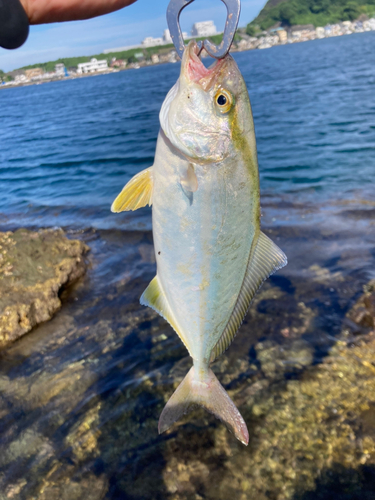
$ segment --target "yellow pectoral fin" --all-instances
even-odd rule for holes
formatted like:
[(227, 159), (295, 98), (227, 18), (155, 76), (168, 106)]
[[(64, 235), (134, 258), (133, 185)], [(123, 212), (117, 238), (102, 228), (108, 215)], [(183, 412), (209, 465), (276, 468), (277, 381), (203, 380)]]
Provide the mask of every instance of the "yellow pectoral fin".
[(133, 211), (146, 206), (147, 205), (151, 206), (152, 202), (153, 184), (152, 167), (147, 168), (136, 175), (128, 182), (112, 204), (111, 211), (117, 213), (125, 211)]

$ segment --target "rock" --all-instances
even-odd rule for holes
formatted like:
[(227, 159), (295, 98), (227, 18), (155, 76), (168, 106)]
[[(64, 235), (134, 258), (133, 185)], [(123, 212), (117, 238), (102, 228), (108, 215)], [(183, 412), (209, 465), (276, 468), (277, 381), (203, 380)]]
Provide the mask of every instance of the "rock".
[(313, 351), (310, 344), (302, 339), (298, 339), (287, 342), (282, 346), (270, 340), (257, 344), (255, 347), (257, 354), (257, 360), (261, 363), (261, 368), (266, 377), (275, 379), (284, 376), (286, 373), (295, 371), (311, 365), (313, 362)]
[(346, 315), (345, 321), (345, 325), (352, 334), (366, 334), (375, 329), (375, 280), (371, 280), (364, 288), (364, 292)]
[(34, 232), (24, 229), (20, 229), (14, 232), (0, 233), (0, 348), (6, 346), (26, 333), (39, 323), (49, 320), (61, 305), (59, 292), (63, 286), (69, 285), (79, 278), (85, 273), (86, 265), (83, 257), (90, 248), (82, 242), (77, 240), (69, 240), (62, 230), (42, 230), (38, 232)]
[[(250, 433), (250, 440), (248, 448), (243, 447), (228, 433), (224, 426), (214, 425), (214, 421), (204, 416), (211, 425), (186, 423), (184, 427), (179, 426), (170, 433), (165, 445), (163, 457), (165, 461), (163, 476), (167, 490), (174, 498), (189, 499), (192, 491), (198, 491), (206, 500), (236, 498), (246, 500), (303, 500), (312, 498), (327, 499), (335, 486), (331, 485), (327, 495), (313, 496), (321, 478), (321, 471), (328, 476), (338, 473), (341, 466), (340, 476), (343, 482), (350, 471), (356, 475), (351, 483), (345, 484), (342, 488), (348, 495), (336, 498), (373, 498), (364, 496), (369, 480), (361, 486), (361, 471), (364, 465), (371, 471), (375, 463), (375, 407), (373, 394), (375, 390), (374, 364), (375, 340), (371, 334), (362, 345), (351, 347), (342, 341), (338, 341), (320, 365), (311, 365), (311, 354), (302, 340), (295, 341), (288, 346), (289, 356), (269, 342), (259, 343), (256, 348), (262, 367), (273, 359), (276, 368), (269, 371), (270, 382), (268, 386), (253, 384), (254, 390), (250, 395), (248, 381), (243, 381), (243, 386), (228, 392), (240, 409), (248, 425)], [(290, 355), (297, 358), (297, 365), (306, 365), (297, 378), (279, 378), (276, 373)], [(207, 469), (211, 473), (207, 479)], [(358, 496), (353, 495), (358, 490)]]
[[(5, 451), (0, 455), (0, 498), (47, 500), (113, 499), (194, 500), (328, 500), (372, 500), (375, 489), (375, 333), (353, 336), (340, 333), (344, 316), (360, 295), (357, 278), (321, 265), (293, 275), (275, 276), (266, 282), (254, 300), (248, 316), (230, 349), (214, 363), (213, 370), (245, 419), (251, 436), (249, 446), (245, 447), (214, 417), (201, 408), (187, 415), (162, 435), (157, 435), (158, 418), (165, 404), (193, 363), (178, 337), (157, 313), (138, 304), (139, 297), (155, 274), (150, 236), (137, 232), (111, 236), (104, 240), (91, 234), (90, 244), (93, 254), (92, 278), (70, 293), (62, 311), (36, 331), (2, 352), (0, 379), (0, 444)], [(368, 284), (361, 304), (369, 311), (373, 310), (372, 287)]]

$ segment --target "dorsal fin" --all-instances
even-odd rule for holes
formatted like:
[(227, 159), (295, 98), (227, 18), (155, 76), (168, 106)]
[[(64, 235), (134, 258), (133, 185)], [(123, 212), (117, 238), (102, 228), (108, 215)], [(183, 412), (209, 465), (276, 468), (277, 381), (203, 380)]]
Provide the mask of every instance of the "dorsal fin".
[(158, 276), (156, 276), (150, 283), (142, 295), (140, 299), (140, 303), (153, 309), (165, 319), (172, 327), (176, 332), (189, 352), (190, 353), (187, 343), (177, 323), (171, 310), (170, 306), (158, 279)]
[(250, 258), (249, 262), (238, 298), (226, 327), (223, 333), (214, 348), (211, 354), (211, 362), (217, 358), (228, 349), (243, 321), (252, 300), (255, 294), (265, 280), (272, 274), (283, 267), (287, 264), (287, 259), (284, 253), (264, 233), (260, 232), (253, 254)]
[(151, 206), (152, 204), (153, 180), (152, 171), (152, 167), (147, 168), (136, 175), (128, 182), (112, 204), (111, 211), (116, 213), (126, 211), (133, 211), (146, 206), (147, 205)]

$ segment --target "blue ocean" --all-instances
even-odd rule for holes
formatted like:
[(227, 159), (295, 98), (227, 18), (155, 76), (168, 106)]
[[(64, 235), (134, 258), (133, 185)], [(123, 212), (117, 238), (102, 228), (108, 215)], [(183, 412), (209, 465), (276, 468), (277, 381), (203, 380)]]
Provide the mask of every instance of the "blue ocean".
[[(1, 143), (0, 154), (0, 187), (3, 194), (0, 200), (0, 210), (7, 220), (30, 225), (60, 225), (66, 227), (124, 228), (149, 219), (145, 212), (120, 217), (110, 214), (111, 203), (126, 182), (137, 172), (152, 165), (159, 125), (158, 116), (163, 100), (179, 74), (179, 64), (169, 64), (112, 74), (4, 90), (0, 94)], [(235, 58), (248, 86), (255, 121), (262, 194), (266, 196), (280, 196), (311, 203), (324, 203), (329, 200), (373, 196), (375, 127), (375, 71), (374, 32), (352, 36), (276, 47), (271, 50), (237, 53)]]
[(371, 500), (375, 494), (375, 333), (373, 293), (375, 286), (375, 32), (370, 32), (233, 54), (248, 86), (254, 115), (260, 174), (263, 230), (286, 252), (290, 264), (264, 283), (230, 349), (213, 366), (213, 370), (244, 416), (251, 438), (246, 449), (214, 417), (198, 409), (159, 437), (156, 424), (164, 405), (192, 364), (186, 350), (169, 325), (153, 311), (139, 305), (139, 297), (156, 273), (149, 208), (130, 213), (112, 214), (109, 206), (132, 175), (152, 165), (159, 126), (158, 114), (165, 96), (180, 75), (178, 63), (30, 86), (0, 89), (0, 231), (61, 227), (70, 238), (84, 240), (91, 248), (86, 276), (61, 293), (62, 309), (52, 318), (0, 353), (0, 499), (33, 500), (229, 500)]

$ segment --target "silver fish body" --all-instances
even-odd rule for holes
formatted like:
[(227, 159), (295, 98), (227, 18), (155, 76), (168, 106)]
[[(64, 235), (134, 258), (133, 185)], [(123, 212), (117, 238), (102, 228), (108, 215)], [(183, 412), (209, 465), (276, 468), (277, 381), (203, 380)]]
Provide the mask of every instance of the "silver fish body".
[[(184, 177), (191, 164), (186, 158), (182, 157), (161, 131), (158, 141), (156, 159), (154, 166), (153, 232), (159, 281), (174, 316), (183, 340), (196, 365), (208, 366), (212, 352), (227, 324), (240, 292), (255, 235), (259, 230), (259, 197), (252, 197), (253, 182), (245, 165), (233, 154), (220, 163), (193, 166), (199, 188), (194, 192), (188, 192), (181, 184), (180, 179)], [(238, 221), (247, 221), (243, 225)]]
[(133, 209), (152, 203), (153, 232), (157, 266), (157, 275), (141, 297), (141, 303), (153, 308), (166, 318), (181, 338), (193, 360), (193, 367), (168, 402), (159, 420), (159, 431), (163, 432), (196, 404), (203, 406), (226, 424), (241, 442), (248, 444), (248, 431), (242, 417), (210, 368), (210, 363), (228, 348), (243, 320), (252, 298), (263, 281), (271, 274), (286, 264), (286, 256), (260, 231), (260, 204), (258, 168), (253, 120), (246, 85), (232, 57), (228, 55), (212, 68), (206, 69), (197, 56), (195, 43), (191, 42), (185, 51), (180, 78), (167, 96), (160, 113), (161, 128), (158, 139), (154, 165), (131, 180), (115, 201), (112, 210), (117, 211)]

